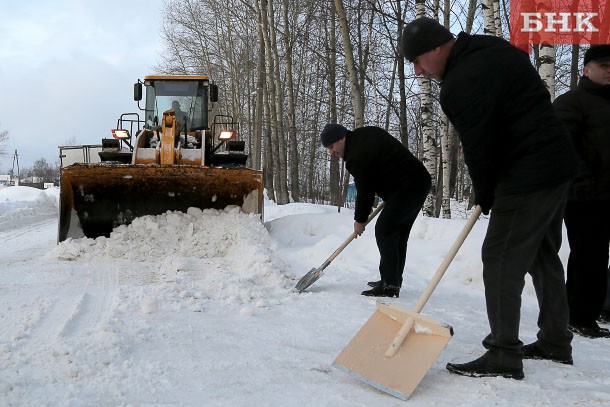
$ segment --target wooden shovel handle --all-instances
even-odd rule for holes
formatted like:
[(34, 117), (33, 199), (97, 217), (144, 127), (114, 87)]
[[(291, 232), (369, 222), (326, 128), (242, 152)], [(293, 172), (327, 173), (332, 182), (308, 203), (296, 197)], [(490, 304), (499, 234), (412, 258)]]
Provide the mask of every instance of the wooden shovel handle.
[[(453, 244), (448, 253), (439, 267), (425, 290), (422, 294), (412, 312), (418, 313), (422, 310), (432, 293), (440, 281), (451, 262), (473, 227), (481, 213), (481, 207), (477, 206)], [(413, 318), (409, 317), (401, 327), (385, 353), (386, 357), (392, 357), (398, 350), (414, 324)]]
[[(354, 238), (354, 233), (352, 233), (342, 244), (339, 248), (336, 249), (330, 257), (326, 260), (321, 268), (323, 269), (331, 263), (347, 246)], [(365, 226), (369, 224), (379, 213), (383, 208), (385, 206), (385, 202), (381, 202), (378, 206), (371, 214), (366, 221)]]

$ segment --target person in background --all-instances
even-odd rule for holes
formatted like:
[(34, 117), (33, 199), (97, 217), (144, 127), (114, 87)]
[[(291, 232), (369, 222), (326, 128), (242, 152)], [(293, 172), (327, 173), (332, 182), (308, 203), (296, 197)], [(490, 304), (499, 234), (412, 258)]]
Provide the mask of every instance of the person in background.
[[(469, 363), (448, 363), (446, 367), (451, 372), (472, 377), (498, 376), (516, 379), (524, 378), (522, 358), (546, 359), (572, 365), (572, 334), (568, 329), (568, 309), (563, 266), (558, 253), (561, 246), (563, 214), (570, 180), (575, 169), (576, 157), (568, 131), (554, 113), (549, 94), (526, 54), (499, 37), (461, 33), (455, 39), (450, 31), (433, 19), (423, 17), (414, 20), (405, 26), (401, 43), (405, 58), (413, 64), (415, 74), (440, 81), (440, 106), (458, 132), (475, 193), (475, 201), (490, 218), (482, 248), (483, 276), (490, 333), (482, 340), (487, 352)], [(540, 308), (537, 341), (524, 347), (519, 338), (521, 298), (527, 272), (531, 275)]]
[(181, 107), (179, 102), (175, 100), (172, 103), (172, 110), (174, 110), (176, 119), (179, 122), (177, 128), (181, 130), (188, 119), (188, 117), (187, 113), (181, 110)]
[(381, 279), (376, 282), (368, 282), (372, 289), (363, 291), (362, 295), (380, 297), (399, 297), (399, 292), (402, 284), (408, 240), (411, 229), (431, 188), (431, 178), (424, 166), (402, 143), (381, 128), (370, 126), (360, 128), (350, 131), (342, 125), (329, 123), (324, 128), (320, 136), (322, 144), (334, 158), (342, 158), (348, 171), (354, 178), (356, 190), (354, 233), (356, 238), (365, 231), (365, 224), (372, 209), (376, 193), (386, 204), (381, 212), (375, 226), (375, 236), (380, 255), (379, 271)]
[(610, 45), (593, 45), (585, 52), (583, 74), (579, 81), (577, 88), (558, 96), (554, 102), (555, 111), (568, 128), (580, 159), (576, 177), (571, 186), (564, 218), (570, 250), (567, 266), (567, 280), (566, 284), (570, 314), (569, 330), (579, 335), (591, 338), (610, 338), (610, 331), (599, 326), (596, 320), (600, 318), (607, 293), (608, 270), (610, 235)]

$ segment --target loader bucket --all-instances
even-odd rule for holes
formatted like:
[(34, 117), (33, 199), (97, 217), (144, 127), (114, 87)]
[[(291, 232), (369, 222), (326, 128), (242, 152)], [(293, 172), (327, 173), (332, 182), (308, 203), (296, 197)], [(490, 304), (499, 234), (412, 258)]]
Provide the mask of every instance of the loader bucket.
[(169, 210), (186, 212), (189, 207), (196, 207), (202, 209), (223, 209), (230, 204), (240, 206), (245, 213), (263, 213), (263, 191), (262, 172), (245, 168), (215, 168), (185, 165), (101, 164), (74, 164), (61, 170), (60, 203), (58, 233), (58, 243), (68, 238), (109, 236), (112, 229), (122, 224), (129, 224), (134, 218), (147, 215), (159, 215)]

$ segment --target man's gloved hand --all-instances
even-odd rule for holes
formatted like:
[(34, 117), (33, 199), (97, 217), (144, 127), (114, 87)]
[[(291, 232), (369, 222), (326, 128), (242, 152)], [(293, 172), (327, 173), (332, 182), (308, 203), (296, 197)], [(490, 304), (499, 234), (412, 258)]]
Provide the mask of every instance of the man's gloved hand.
[(489, 215), (491, 207), (491, 206), (482, 205), (480, 204), (482, 212), (485, 215)]
[(494, 195), (492, 194), (487, 195), (487, 194), (477, 193), (477, 191), (475, 191), (475, 204), (479, 205), (481, 207), (483, 215), (488, 215), (493, 205), (494, 201)]

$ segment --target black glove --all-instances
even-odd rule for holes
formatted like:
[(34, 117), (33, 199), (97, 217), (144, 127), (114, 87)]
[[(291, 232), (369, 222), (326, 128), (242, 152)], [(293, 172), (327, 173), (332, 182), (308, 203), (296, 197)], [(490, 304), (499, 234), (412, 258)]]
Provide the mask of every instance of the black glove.
[(481, 207), (482, 213), (485, 215), (489, 215), (489, 214), (491, 207), (483, 204), (479, 204)]
[(483, 215), (488, 215), (493, 204), (494, 200), (494, 196), (492, 195), (478, 194), (475, 193), (475, 204), (479, 205), (481, 207)]

